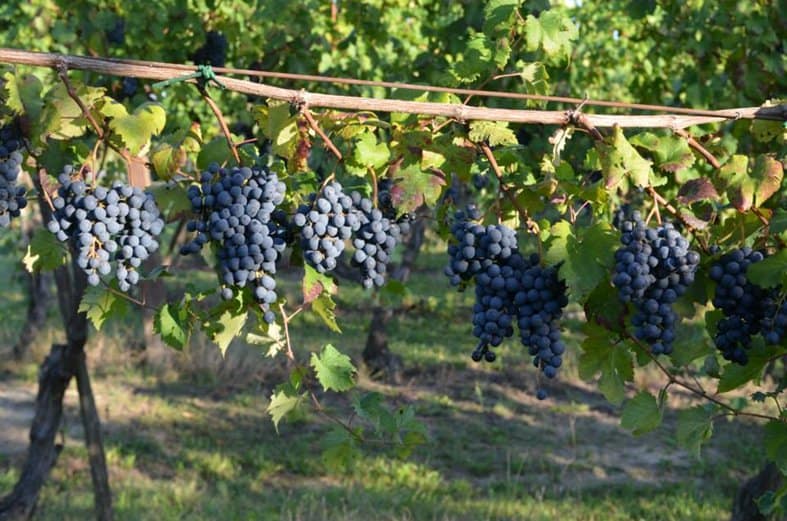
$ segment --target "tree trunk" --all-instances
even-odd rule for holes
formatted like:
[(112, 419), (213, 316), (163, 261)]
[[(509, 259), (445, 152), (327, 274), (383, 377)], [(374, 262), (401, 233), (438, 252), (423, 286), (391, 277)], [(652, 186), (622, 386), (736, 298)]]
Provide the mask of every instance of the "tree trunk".
[(25, 464), (20, 477), (11, 493), (0, 500), (0, 520), (4, 521), (8, 520), (27, 519), (33, 514), (40, 491), (62, 448), (61, 444), (55, 444), (55, 438), (61, 422), (63, 407), (63, 396), (76, 369), (78, 354), (82, 348), (75, 349), (71, 346), (54, 344), (50, 353), (41, 365), (39, 376), (39, 388), (36, 400), (36, 411), (30, 431), (30, 444)]
[(80, 351), (77, 362), (76, 377), (79, 394), (80, 412), (84, 429), (85, 441), (87, 447), (94, 490), (94, 500), (96, 519), (103, 521), (112, 521), (112, 501), (100, 423), (90, 382), (84, 351)]
[(731, 521), (767, 521), (768, 518), (760, 513), (755, 501), (764, 494), (769, 491), (775, 491), (781, 486), (783, 479), (780, 472), (774, 463), (768, 463), (757, 475), (751, 478), (742, 485), (739, 490), (733, 503)]
[[(366, 345), (362, 354), (364, 362), (372, 376), (383, 375), (397, 384), (401, 379), (402, 367), (401, 358), (390, 351), (387, 340), (387, 326), (394, 315), (394, 310), (380, 306), (375, 306), (370, 324)], [(425, 228), (426, 210), (420, 209), (416, 218), (411, 224), (401, 263), (393, 271), (390, 278), (404, 283), (408, 280), (412, 269), (424, 240)]]

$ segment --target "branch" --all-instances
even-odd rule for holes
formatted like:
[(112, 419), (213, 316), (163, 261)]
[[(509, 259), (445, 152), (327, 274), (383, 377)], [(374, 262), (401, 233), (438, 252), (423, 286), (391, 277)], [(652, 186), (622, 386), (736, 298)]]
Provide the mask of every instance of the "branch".
[(715, 169), (719, 169), (721, 165), (714, 155), (693, 138), (689, 133), (682, 129), (675, 129), (674, 132), (687, 140), (688, 144), (707, 160)]
[[(466, 106), (459, 104), (435, 103), (322, 94), (279, 88), (249, 81), (221, 76), (220, 81), (230, 90), (240, 93), (287, 101), (291, 103), (305, 103), (312, 107), (324, 107), (357, 111), (397, 112), (455, 118), (461, 121), (475, 120), (504, 121), (518, 123), (564, 125), (569, 123), (565, 111), (516, 110)], [(103, 59), (5, 49), (0, 49), (0, 63), (11, 63), (50, 67), (65, 63), (69, 68), (87, 70), (103, 74), (162, 80), (170, 79), (182, 76), (184, 70), (194, 71), (193, 66), (128, 60)], [(674, 110), (669, 115), (587, 115), (588, 122), (596, 127), (611, 127), (668, 128), (675, 129), (709, 123), (721, 122), (731, 119), (773, 119), (781, 121), (787, 119), (787, 104), (774, 107), (753, 107), (711, 111), (702, 111), (702, 115), (677, 115), (690, 109)], [(646, 106), (634, 106), (630, 108), (643, 108)], [(571, 98), (573, 103), (582, 101)]]
[(321, 138), (328, 149), (336, 156), (339, 161), (342, 161), (343, 157), (341, 153), (325, 133), (320, 127), (307, 106), (302, 106), (301, 112), (307, 121), (309, 125)]
[(212, 110), (218, 121), (220, 127), (225, 137), (232, 154), (237, 164), (240, 166), (241, 162), (237, 147), (233, 141), (231, 133), (220, 109), (204, 88), (200, 86), (199, 90), (203, 98)]

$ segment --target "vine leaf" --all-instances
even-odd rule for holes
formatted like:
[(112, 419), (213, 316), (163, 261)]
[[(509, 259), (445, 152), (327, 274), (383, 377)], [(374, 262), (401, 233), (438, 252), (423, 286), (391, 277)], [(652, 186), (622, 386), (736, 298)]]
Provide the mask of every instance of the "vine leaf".
[(347, 391), (355, 386), (354, 377), (356, 370), (348, 356), (340, 352), (330, 344), (327, 344), (319, 355), (316, 353), (312, 353), (310, 364), (314, 369), (318, 380), (325, 391), (332, 390), (339, 392)]
[(688, 181), (681, 186), (678, 193), (678, 201), (682, 204), (688, 205), (699, 201), (708, 200), (715, 200), (719, 198), (719, 194), (711, 181), (706, 178), (696, 178)]
[(124, 106), (118, 103), (106, 104), (114, 109), (110, 112), (104, 112), (105, 116), (111, 117), (109, 126), (115, 136), (119, 138), (132, 155), (138, 155), (149, 142), (152, 136), (157, 135), (163, 130), (166, 122), (166, 113), (161, 105), (153, 103), (145, 103), (136, 108), (132, 114), (128, 114)]
[(491, 147), (506, 145), (516, 145), (518, 142), (515, 134), (508, 126), (507, 122), (475, 121), (471, 122), (468, 136), (471, 141), (478, 142), (487, 142)]
[(787, 282), (787, 249), (782, 249), (773, 255), (768, 257), (757, 263), (751, 265), (747, 268), (746, 275), (749, 280), (761, 287), (766, 288), (779, 285), (781, 279), (781, 283), (784, 287)]
[[(79, 105), (71, 98), (65, 85), (59, 84), (48, 93), (45, 100), (46, 104), (41, 117), (40, 139), (43, 143), (47, 138), (63, 140), (81, 136), (86, 132), (87, 122)], [(91, 108), (98, 102), (104, 99), (104, 89), (80, 85), (75, 87), (76, 94), (86, 107)]]
[(63, 265), (67, 262), (67, 251), (52, 233), (45, 229), (39, 228), (35, 232), (27, 248), (27, 251), (23, 259), (23, 263), (26, 269), (30, 273), (41, 270), (49, 271)]
[(218, 346), (223, 357), (232, 341), (240, 332), (244, 326), (248, 316), (248, 312), (244, 311), (239, 313), (231, 309), (226, 309), (220, 316), (217, 326), (210, 332), (212, 341), (218, 345)]
[(753, 347), (747, 353), (749, 358), (748, 363), (744, 366), (734, 363), (730, 363), (725, 366), (723, 371), (719, 380), (717, 392), (722, 393), (735, 389), (751, 381), (759, 379), (764, 367), (768, 361), (775, 353), (771, 350), (767, 349), (762, 345), (761, 338), (757, 338)]
[(541, 12), (539, 19), (529, 14), (526, 20), (525, 33), (528, 51), (537, 51), (540, 47), (548, 57), (554, 62), (569, 58), (571, 51), (571, 42), (578, 37), (578, 28), (566, 14), (552, 10)]
[(390, 151), (387, 142), (378, 142), (374, 133), (370, 132), (362, 133), (355, 143), (355, 147), (351, 158), (351, 162), (361, 168), (365, 172), (369, 168), (376, 170), (385, 166), (389, 160), (390, 156)]
[(247, 334), (246, 341), (251, 344), (260, 345), (268, 345), (267, 357), (273, 357), (286, 348), (286, 338), (282, 327), (277, 323), (271, 324), (266, 324), (267, 327), (265, 331), (259, 334), (251, 332)]
[(10, 109), (16, 114), (26, 113), (29, 117), (31, 121), (39, 121), (44, 104), (42, 97), (43, 86), (40, 80), (34, 74), (26, 74), (16, 75), (10, 72), (6, 72), (3, 76), (3, 86), (6, 93), (4, 105)]
[(483, 33), (475, 33), (469, 40), (465, 48), (451, 68), (451, 72), (455, 78), (464, 83), (475, 81), (489, 68), (493, 58), (493, 46)]
[(98, 286), (89, 286), (85, 291), (77, 311), (86, 313), (87, 317), (93, 324), (96, 330), (100, 330), (106, 320), (116, 317), (122, 317), (128, 314), (128, 302), (108, 289)]
[(294, 392), (292, 389), (280, 389), (272, 394), (267, 410), (270, 415), (278, 434), (278, 426), (281, 420), (286, 416), (294, 414), (301, 409), (305, 400), (306, 394)]
[(779, 191), (783, 178), (783, 166), (781, 162), (767, 155), (760, 155), (756, 159), (752, 169), (751, 175), (757, 184), (757, 188), (755, 192), (755, 201), (758, 206), (762, 204)]
[(491, 0), (484, 6), (484, 22), (483, 31), (487, 34), (493, 34), (502, 31), (509, 31), (514, 21), (516, 12), (522, 3), (522, 0)]
[(695, 161), (695, 157), (688, 144), (687, 140), (674, 136), (659, 136), (650, 132), (645, 132), (633, 136), (631, 140), (631, 144), (637, 147), (643, 148), (653, 153), (658, 168), (666, 172), (677, 173), (682, 171), (692, 166)]
[(609, 333), (604, 328), (590, 324), (585, 324), (585, 329), (587, 336), (581, 344), (582, 352), (579, 359), (579, 375), (585, 380), (591, 380), (600, 371), (599, 388), (609, 402), (617, 405), (621, 403), (625, 397), (625, 391), (624, 382), (633, 380), (633, 364), (630, 351), (622, 343), (617, 345), (610, 342)]
[(324, 294), (331, 295), (335, 293), (337, 289), (334, 280), (328, 275), (318, 273), (314, 268), (307, 263), (304, 263), (304, 276), (302, 280), (302, 291), (304, 304), (313, 303), (320, 295)]
[(560, 221), (552, 227), (550, 232), (551, 238), (545, 259), (548, 264), (557, 264), (562, 262), (560, 269), (560, 275), (564, 278), (571, 293), (578, 301), (583, 302), (587, 297), (607, 275), (612, 266), (608, 252), (616, 246), (617, 240), (614, 234), (604, 225), (596, 224), (577, 232), (579, 236), (574, 235), (571, 225), (566, 221)]
[(621, 418), (621, 426), (626, 429), (631, 431), (636, 436), (642, 435), (655, 429), (661, 424), (662, 418), (662, 412), (658, 405), (656, 398), (648, 392), (642, 391), (633, 398), (627, 401), (623, 408)]
[(697, 406), (679, 411), (677, 415), (677, 439), (678, 443), (688, 449), (694, 457), (699, 458), (701, 445), (706, 441), (711, 438), (713, 430), (712, 417), (713, 419), (713, 409), (702, 406)]
[(166, 303), (158, 310), (154, 316), (154, 331), (161, 336), (162, 340), (170, 346), (180, 350), (187, 345), (191, 332), (192, 325), (189, 319), (188, 309), (173, 303)]
[(621, 128), (616, 126), (612, 135), (596, 143), (607, 189), (616, 187), (624, 177), (628, 176), (636, 186), (644, 187), (648, 185), (652, 174), (651, 163), (643, 158), (627, 140)]
[(726, 183), (726, 188), (727, 194), (731, 202), (738, 210), (743, 212), (749, 210), (754, 202), (754, 198), (755, 188), (754, 183), (747, 173), (749, 159), (746, 155), (735, 154), (728, 162), (723, 165), (719, 171), (720, 179)]

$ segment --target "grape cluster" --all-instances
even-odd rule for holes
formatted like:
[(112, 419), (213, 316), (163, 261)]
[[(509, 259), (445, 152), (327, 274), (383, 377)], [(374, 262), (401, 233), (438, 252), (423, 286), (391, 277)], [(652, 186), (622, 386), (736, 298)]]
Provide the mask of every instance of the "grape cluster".
[(309, 204), (301, 205), (293, 217), (293, 223), (296, 233), (300, 239), (300, 243), (305, 261), (321, 273), (332, 271), (336, 266), (338, 258), (344, 250), (346, 241), (350, 238), (353, 232), (358, 230), (361, 224), (358, 214), (354, 211), (352, 198), (344, 193), (343, 188), (339, 182), (332, 182), (324, 186), (320, 194), (311, 194), (309, 198)]
[[(457, 211), (451, 229), (455, 242), (448, 247), (449, 263), (444, 270), (452, 285), (459, 285), (471, 280), (475, 280), (475, 301), (473, 307), (473, 333), (479, 340), (471, 358), (477, 362), (484, 360), (492, 362), (497, 358), (492, 348), (499, 346), (506, 338), (513, 336), (515, 324), (519, 329), (521, 342), (529, 351), (534, 363), (548, 379), (554, 378), (561, 364), (565, 346), (561, 340), (558, 320), (568, 302), (565, 282), (558, 278), (558, 266), (541, 267), (539, 255), (523, 256), (518, 249), (518, 242), (515, 231), (503, 225), (483, 226), (472, 221), (480, 216), (473, 206), (464, 211)], [(544, 400), (547, 395), (545, 389), (538, 389), (537, 397)]]
[[(357, 211), (359, 225), (352, 235), (352, 241), (355, 251), (351, 260), (353, 266), (360, 268), (364, 288), (369, 289), (375, 286), (380, 287), (385, 283), (385, 277), (389, 260), (393, 250), (401, 238), (400, 225), (386, 217), (382, 209), (374, 208), (371, 200), (362, 196), (357, 192), (353, 192), (351, 196), (353, 207)], [(395, 211), (391, 205), (387, 213), (395, 216)]]
[(545, 267), (540, 266), (538, 255), (532, 255), (528, 267), (520, 272), (519, 287), (514, 299), (517, 311), (517, 323), (522, 344), (527, 347), (536, 367), (539, 367), (545, 376), (550, 379), (555, 377), (558, 369), (562, 364), (562, 356), (566, 348), (562, 341), (558, 321), (562, 315), (562, 311), (568, 302), (565, 281), (558, 279), (557, 266)]
[(17, 185), (17, 179), (21, 170), (21, 166), (23, 159), (21, 152), (22, 146), (21, 138), (12, 124), (0, 128), (0, 228), (4, 228), (9, 226), (12, 218), (19, 217), (21, 210), (27, 206), (26, 189)]
[(141, 263), (159, 248), (158, 238), (164, 227), (164, 222), (152, 195), (136, 188), (116, 182), (111, 188), (90, 186), (80, 179), (72, 179), (76, 169), (67, 165), (58, 178), (61, 186), (53, 200), (54, 211), (47, 227), (61, 242), (67, 242), (76, 256), (76, 263), (85, 273), (89, 284), (95, 286), (99, 284), (102, 276), (109, 276), (113, 270), (120, 291), (127, 291), (139, 281)]
[(201, 176), (200, 184), (189, 187), (188, 192), (193, 211), (200, 216), (187, 224), (187, 230), (197, 233), (195, 237), (181, 248), (182, 255), (196, 253), (209, 241), (217, 246), (219, 275), (223, 285), (220, 293), (224, 299), (232, 299), (236, 289), (250, 287), (255, 300), (262, 305), (265, 320), (270, 323), (276, 319), (269, 306), (277, 300), (276, 283), (272, 275), (276, 273), (276, 262), (286, 246), (284, 235), (285, 231), (281, 224), (281, 211), (276, 208), (283, 201), (286, 188), (274, 173), (264, 168), (222, 168), (213, 163)]
[(514, 305), (514, 298), (520, 283), (519, 279), (520, 273), (526, 268), (526, 261), (517, 251), (498, 262), (488, 262), (475, 276), (475, 302), (473, 308), (473, 335), (479, 338), (479, 342), (472, 355), (473, 360), (478, 362), (484, 359), (489, 362), (493, 362), (496, 358), (495, 353), (489, 348), (499, 346), (505, 338), (511, 337), (514, 331), (513, 324), (517, 310)]
[(464, 211), (457, 211), (454, 216), (454, 221), (451, 227), (451, 232), (454, 238), (454, 242), (448, 246), (449, 262), (444, 271), (451, 284), (455, 286), (471, 279), (483, 269), (496, 262), (503, 261), (512, 255), (517, 249), (517, 239), (513, 230), (503, 225), (491, 225), (485, 226), (471, 221), (480, 217), (478, 210), (471, 206)]
[(197, 49), (191, 57), (195, 64), (210, 65), (216, 67), (222, 67), (225, 65), (228, 46), (228, 42), (223, 33), (216, 31), (210, 31), (206, 33), (205, 42), (201, 47)]
[(709, 274), (716, 285), (713, 303), (716, 308), (721, 310), (724, 316), (717, 324), (717, 330), (714, 340), (717, 347), (726, 359), (744, 366), (748, 361), (747, 351), (751, 346), (752, 337), (761, 332), (765, 333), (766, 341), (777, 343), (782, 339), (779, 330), (787, 321), (780, 312), (783, 307), (779, 308), (777, 304), (777, 291), (773, 289), (764, 289), (750, 282), (747, 278), (746, 273), (749, 266), (764, 259), (764, 254), (747, 247), (734, 250), (722, 256), (711, 268)]
[(653, 354), (668, 354), (672, 352), (672, 344), (675, 338), (674, 327), (678, 317), (671, 306), (687, 289), (693, 282), (700, 259), (698, 252), (689, 250), (689, 242), (668, 222), (655, 229), (647, 227), (637, 211), (628, 218), (620, 219), (621, 239), (622, 247), (615, 252), (616, 267), (613, 283), (618, 289), (620, 299), (625, 302), (632, 302), (636, 310), (632, 318), (636, 337), (650, 345)]

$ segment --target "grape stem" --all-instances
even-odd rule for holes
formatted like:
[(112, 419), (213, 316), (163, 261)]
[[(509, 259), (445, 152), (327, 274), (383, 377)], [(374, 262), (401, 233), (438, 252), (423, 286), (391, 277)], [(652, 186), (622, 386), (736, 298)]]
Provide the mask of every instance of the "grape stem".
[(288, 316), (285, 310), (283, 303), (279, 303), (279, 309), (283, 320), (283, 324), (285, 337), (286, 351), (286, 355), (291, 364), (297, 364), (294, 353), (292, 349), (291, 343), (291, 339), (289, 331), (289, 321), (296, 315)]
[(198, 90), (205, 101), (211, 109), (216, 117), (222, 132), (225, 137), (233, 157), (239, 166), (241, 162), (237, 147), (232, 138), (232, 136), (225, 119), (220, 109), (213, 99), (211, 98), (204, 86), (198, 85)]
[(304, 117), (313, 131), (318, 134), (323, 141), (324, 145), (335, 155), (338, 161), (342, 161), (343, 157), (341, 153), (332, 141), (322, 129), (314, 118), (308, 106), (304, 104), (301, 108), (301, 113)]
[(714, 155), (693, 138), (688, 132), (683, 129), (678, 128), (674, 130), (675, 134), (682, 137), (687, 140), (689, 146), (696, 150), (704, 159), (716, 169), (720, 169), (721, 165)]
[(773, 421), (786, 421), (779, 417), (754, 412), (742, 411), (737, 409), (717, 398), (709, 394), (700, 387), (695, 387), (690, 384), (679, 379), (666, 368), (649, 349), (648, 346), (644, 346), (641, 341), (627, 331), (623, 331), (623, 335), (634, 343), (634, 345), (649, 357), (655, 364), (660, 371), (668, 378), (668, 382), (665, 388), (672, 384), (676, 385), (700, 397), (717, 405), (726, 411), (725, 415), (738, 416), (748, 416)]

